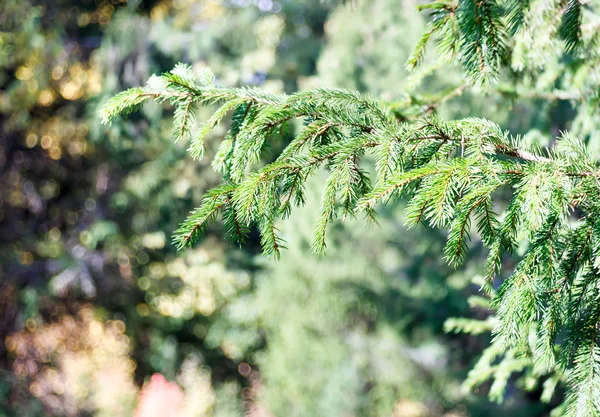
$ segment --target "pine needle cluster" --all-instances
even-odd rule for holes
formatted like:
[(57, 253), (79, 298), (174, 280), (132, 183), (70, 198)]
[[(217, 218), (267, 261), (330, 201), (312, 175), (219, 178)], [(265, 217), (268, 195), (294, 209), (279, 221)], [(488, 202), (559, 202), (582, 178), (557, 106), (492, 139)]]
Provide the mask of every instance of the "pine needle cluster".
[(419, 6), (420, 10), (431, 12), (431, 20), (407, 63), (409, 69), (414, 69), (424, 55), (426, 45), (433, 39), (437, 39), (437, 48), (440, 55), (448, 61), (460, 61), (467, 79), (474, 84), (487, 84), (496, 80), (503, 66), (510, 60), (515, 44), (525, 41), (531, 43), (530, 37), (521, 35), (542, 26), (549, 38), (563, 39), (565, 51), (574, 51), (582, 46), (582, 19), (585, 12), (583, 2), (578, 0), (453, 0), (436, 0)]
[[(489, 295), (497, 316), (488, 324), (495, 340), (484, 356), (490, 365), (502, 352), (511, 352), (503, 367), (494, 368), (498, 381), (491, 394), (500, 397), (510, 373), (534, 362), (537, 376), (555, 371), (567, 375), (570, 387), (566, 409), (571, 416), (600, 416), (600, 349), (598, 342), (600, 310), (600, 167), (581, 140), (564, 133), (550, 149), (532, 148), (488, 120), (471, 118), (446, 122), (430, 115), (402, 123), (387, 107), (372, 97), (338, 89), (319, 89), (287, 95), (269, 94), (255, 88), (218, 88), (210, 71), (196, 76), (189, 66), (179, 64), (171, 72), (151, 78), (146, 86), (119, 93), (102, 108), (100, 116), (104, 123), (132, 111), (147, 99), (170, 103), (175, 109), (172, 135), (174, 140), (189, 140), (189, 152), (195, 160), (204, 157), (204, 139), (228, 116), (229, 130), (211, 164), (224, 178), (223, 183), (205, 194), (202, 205), (191, 213), (174, 234), (174, 243), (179, 249), (194, 245), (208, 224), (222, 215), (226, 236), (238, 245), (244, 243), (252, 227), (259, 229), (264, 253), (278, 257), (285, 244), (277, 228), (277, 220), (287, 218), (295, 207), (305, 204), (305, 182), (322, 169), (329, 174), (322, 191), (320, 212), (314, 226), (312, 248), (317, 255), (325, 252), (327, 226), (336, 218), (347, 216), (375, 217), (377, 206), (403, 198), (407, 201), (407, 222), (411, 227), (423, 223), (447, 229), (446, 261), (459, 266), (467, 255), (470, 236), (476, 233), (489, 251), (483, 288)], [(495, 78), (504, 63), (511, 37), (528, 25), (529, 1), (462, 0), (457, 2), (440, 0), (422, 7), (433, 12), (431, 23), (407, 64), (413, 68), (421, 58), (427, 41), (435, 35), (443, 55), (456, 57), (465, 69), (467, 80), (477, 85)], [(557, 32), (569, 52), (579, 45), (582, 6), (580, 1), (555, 1), (563, 20)], [(298, 119), (304, 123), (273, 162), (261, 165), (263, 153)], [(500, 283), (494, 282), (506, 254), (513, 252), (521, 241), (527, 241), (527, 249), (509, 277)], [(220, 106), (198, 130), (191, 128), (195, 113), (200, 105)], [(496, 201), (497, 194), (512, 195), (506, 207)], [(449, 327), (469, 330), (469, 323), (449, 323)], [(470, 383), (475, 386), (482, 379), (475, 368)], [(374, 172), (369, 172), (367, 161), (374, 161)]]

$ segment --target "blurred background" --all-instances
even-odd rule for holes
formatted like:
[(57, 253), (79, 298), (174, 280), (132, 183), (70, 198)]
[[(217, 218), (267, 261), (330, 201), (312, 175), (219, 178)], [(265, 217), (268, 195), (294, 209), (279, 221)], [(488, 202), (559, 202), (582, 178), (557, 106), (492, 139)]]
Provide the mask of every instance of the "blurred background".
[[(289, 246), (278, 262), (262, 257), (256, 235), (241, 249), (224, 241), (219, 223), (210, 229), (194, 249), (176, 253), (169, 236), (206, 190), (220, 182), (207, 159), (195, 164), (186, 154), (186, 144), (170, 142), (171, 108), (152, 104), (108, 127), (100, 125), (96, 115), (99, 105), (122, 89), (143, 84), (151, 74), (168, 71), (180, 60), (200, 69), (210, 65), (222, 86), (255, 85), (272, 92), (292, 92), (318, 86), (347, 88), (370, 93), (390, 103), (405, 100), (416, 80), (404, 71), (405, 61), (423, 29), (426, 17), (416, 13), (416, 0), (329, 1), (325, 0), (0, 0), (0, 416), (191, 417), (390, 417), (543, 416), (554, 404), (540, 404), (540, 388), (525, 394), (522, 379), (511, 377), (503, 404), (488, 401), (489, 382), (470, 392), (460, 386), (491, 337), (485, 332), (477, 336), (445, 333), (444, 322), (451, 317), (487, 318), (490, 312), (475, 301), (485, 253), (475, 238), (467, 265), (455, 271), (443, 262), (444, 233), (423, 227), (405, 230), (401, 203), (382, 209), (378, 226), (352, 220), (333, 224), (327, 257), (318, 260), (310, 253), (309, 240), (318, 205), (319, 180), (308, 187), (315, 198), (280, 226)], [(575, 115), (562, 101), (519, 100), (501, 94), (483, 98), (465, 92), (434, 110), (443, 117), (486, 116), (516, 134), (533, 130), (541, 137), (558, 133)], [(422, 95), (461, 85), (460, 70), (429, 71), (419, 82)], [(208, 152), (214, 154), (225, 127), (210, 140)], [(207, 118), (211, 109), (203, 109), (197, 119)]]

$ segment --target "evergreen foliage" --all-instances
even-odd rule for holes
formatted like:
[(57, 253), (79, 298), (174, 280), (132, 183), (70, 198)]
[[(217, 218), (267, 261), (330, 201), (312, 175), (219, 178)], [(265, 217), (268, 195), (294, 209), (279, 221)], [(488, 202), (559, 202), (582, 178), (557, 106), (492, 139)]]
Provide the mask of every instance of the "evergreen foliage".
[[(600, 349), (598, 345), (600, 256), (599, 187), (600, 167), (582, 140), (564, 132), (553, 147), (538, 149), (487, 120), (475, 118), (445, 121), (431, 114), (431, 106), (424, 107), (416, 121), (400, 122), (388, 107), (368, 96), (339, 89), (319, 89), (287, 95), (273, 95), (254, 88), (219, 88), (208, 71), (197, 77), (188, 66), (180, 64), (170, 72), (151, 78), (145, 87), (128, 90), (112, 98), (99, 114), (106, 124), (149, 99), (170, 103), (175, 109), (172, 139), (190, 139), (190, 152), (196, 160), (203, 156), (204, 139), (228, 114), (232, 114), (229, 131), (213, 161), (213, 167), (224, 176), (224, 183), (206, 193), (203, 204), (191, 213), (174, 234), (174, 243), (179, 249), (194, 245), (209, 222), (222, 212), (227, 235), (236, 243), (243, 243), (252, 227), (259, 228), (264, 253), (278, 257), (285, 243), (277, 228), (277, 221), (290, 215), (293, 207), (305, 204), (304, 183), (324, 167), (329, 175), (322, 192), (320, 213), (314, 227), (312, 249), (319, 255), (326, 249), (326, 226), (338, 217), (362, 215), (374, 219), (377, 205), (403, 197), (408, 201), (407, 222), (412, 226), (423, 223), (447, 229), (446, 261), (459, 266), (465, 258), (471, 234), (477, 233), (489, 251), (484, 287), (497, 314), (490, 326), (495, 338), (466, 382), (473, 387), (488, 378), (492, 364), (504, 353), (504, 358), (493, 370), (495, 380), (490, 395), (499, 400), (512, 372), (521, 371), (533, 364), (531, 372), (535, 379), (553, 373), (568, 380), (570, 388), (565, 410), (569, 416), (600, 416)], [(436, 35), (443, 57), (460, 61), (469, 83), (481, 86), (498, 79), (519, 35), (535, 25), (530, 8), (541, 7), (539, 2), (457, 1), (434, 1), (421, 8), (433, 11), (432, 21), (407, 64), (412, 69), (422, 57), (428, 40)], [(560, 25), (553, 20), (555, 39), (563, 39), (565, 54), (576, 53), (581, 42), (583, 7), (580, 1), (544, 2), (545, 17), (561, 16)], [(274, 162), (261, 166), (261, 158), (296, 119), (305, 122)], [(515, 250), (524, 239), (527, 249), (510, 276), (499, 284), (494, 279), (501, 269), (504, 255)], [(191, 116), (200, 105), (220, 105), (206, 124), (193, 133)], [(481, 331), (480, 325), (454, 321), (448, 327), (468, 331)], [(496, 202), (495, 194), (509, 191), (513, 197), (505, 208)], [(556, 381), (550, 377), (544, 397), (550, 398)], [(374, 160), (375, 173), (369, 173), (367, 160)]]
[[(511, 46), (519, 39), (519, 32), (534, 29), (541, 24), (550, 30), (549, 38), (560, 37), (566, 42), (564, 46), (567, 51), (572, 51), (581, 45), (583, 4), (577, 0), (562, 1), (497, 0), (436, 0), (418, 7), (422, 10), (431, 10), (432, 17), (428, 26), (407, 64), (408, 68), (414, 68), (422, 57), (427, 43), (433, 38), (438, 38), (437, 46), (441, 56), (449, 60), (457, 59), (462, 65), (467, 79), (476, 84), (484, 84), (496, 80), (504, 63), (511, 59)], [(533, 37), (542, 35), (533, 32)]]

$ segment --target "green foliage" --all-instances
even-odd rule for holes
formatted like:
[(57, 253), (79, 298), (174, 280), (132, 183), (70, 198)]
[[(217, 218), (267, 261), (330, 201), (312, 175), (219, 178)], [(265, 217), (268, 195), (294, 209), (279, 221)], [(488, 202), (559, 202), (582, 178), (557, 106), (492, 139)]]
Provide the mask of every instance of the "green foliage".
[[(400, 123), (393, 119), (385, 108), (372, 99), (342, 90), (321, 89), (284, 96), (273, 96), (246, 89), (222, 89), (211, 86), (197, 87), (191, 75), (171, 82), (172, 73), (162, 76), (164, 89), (139, 90), (123, 95), (123, 103), (105, 108), (105, 119), (114, 117), (110, 110), (116, 108), (126, 111), (138, 104), (138, 97), (154, 95), (159, 100), (171, 99), (178, 112), (184, 111), (193, 103), (213, 102), (244, 103), (246, 117), (233, 126), (237, 131), (229, 158), (231, 162), (231, 181), (208, 192), (203, 205), (191, 214), (175, 234), (174, 242), (181, 248), (193, 245), (199, 239), (199, 233), (220, 211), (229, 210), (226, 233), (237, 242), (244, 241), (243, 232), (255, 225), (260, 228), (264, 253), (278, 255), (283, 245), (274, 222), (288, 214), (292, 204), (303, 204), (297, 186), (324, 165), (330, 173), (323, 192), (321, 213), (315, 225), (313, 251), (322, 253), (326, 245), (325, 231), (328, 223), (342, 214), (371, 214), (376, 205), (404, 195), (413, 204), (411, 222), (428, 221), (432, 226), (448, 228), (449, 232), (445, 253), (449, 263), (459, 264), (466, 255), (472, 215), (477, 219), (475, 228), (491, 251), (489, 263), (496, 265), (503, 252), (511, 249), (511, 240), (522, 234), (529, 240), (529, 248), (509, 279), (504, 282), (494, 298), (498, 319), (494, 332), (502, 346), (520, 348), (526, 344), (526, 330), (538, 317), (542, 318), (539, 333), (546, 340), (534, 354), (548, 362), (549, 366), (571, 367), (572, 360), (580, 367), (580, 347), (595, 342), (595, 334), (582, 332), (598, 312), (594, 298), (588, 299), (588, 292), (576, 289), (595, 281), (594, 248), (598, 228), (594, 219), (598, 198), (596, 184), (599, 168), (579, 141), (565, 134), (554, 148), (546, 152), (529, 148), (487, 120), (469, 119), (447, 122), (431, 117), (412, 123)], [(308, 133), (299, 133), (277, 160), (260, 168), (253, 168), (274, 132), (294, 118), (306, 118)], [(588, 227), (592, 237), (577, 250), (592, 257), (565, 262), (573, 250), (568, 239), (579, 227)], [(513, 189), (514, 196), (501, 219), (492, 210), (493, 192), (502, 187)], [(557, 333), (577, 335), (572, 354), (566, 354), (556, 363), (553, 352)], [(359, 165), (367, 154), (375, 159), (377, 169), (374, 187)], [(577, 209), (579, 222), (587, 226), (580, 226), (570, 218)], [(573, 278), (581, 274), (585, 282), (577, 285)], [(182, 125), (181, 118), (174, 117), (177, 132)], [(254, 112), (246, 112), (249, 105), (256, 107)], [(585, 392), (577, 389), (576, 399)]]
[(530, 0), (513, 0), (511, 1), (506, 2), (507, 15), (506, 13), (507, 26), (510, 34), (514, 35), (520, 30), (524, 23), (526, 13), (530, 6)]
[(565, 42), (567, 50), (573, 50), (578, 47), (581, 36), (581, 2), (578, 0), (568, 0), (562, 19), (562, 23), (560, 29), (560, 33)]
[[(198, 83), (190, 68), (180, 65), (142, 88), (122, 93), (105, 105), (100, 116), (107, 122), (130, 111), (146, 99), (167, 100), (175, 107), (173, 138), (194, 137), (189, 151), (198, 159), (204, 138), (229, 113), (233, 113), (231, 128), (213, 164), (226, 177), (226, 183), (206, 193), (203, 205), (192, 213), (175, 234), (174, 241), (178, 248), (191, 247), (218, 212), (225, 212), (226, 236), (241, 244), (251, 227), (259, 227), (263, 252), (277, 257), (284, 244), (276, 226), (277, 220), (289, 216), (293, 206), (305, 204), (302, 185), (322, 167), (329, 173), (322, 192), (320, 213), (314, 227), (312, 250), (319, 255), (325, 251), (327, 226), (337, 217), (362, 214), (372, 218), (378, 204), (404, 197), (408, 202), (408, 224), (426, 223), (449, 230), (444, 254), (448, 262), (458, 266), (465, 258), (471, 233), (476, 232), (489, 250), (487, 279), (483, 288), (492, 293), (495, 274), (501, 269), (503, 255), (512, 251), (523, 238), (527, 243), (526, 251), (510, 275), (493, 295), (492, 306), (497, 312), (493, 329), (494, 341), (475, 371), (468, 385), (477, 385), (489, 377), (490, 364), (508, 348), (502, 363), (492, 370), (495, 380), (490, 395), (500, 400), (511, 373), (525, 370), (533, 360), (535, 374), (570, 372), (567, 411), (570, 415), (599, 415), (597, 329), (599, 318), (597, 287), (600, 227), (595, 219), (599, 213), (597, 184), (600, 168), (581, 141), (565, 133), (552, 148), (539, 149), (511, 135), (486, 119), (470, 118), (447, 122), (426, 114), (412, 122), (399, 122), (389, 108), (370, 97), (338, 89), (319, 89), (287, 95), (270, 95), (255, 89), (216, 88), (210, 75)], [(528, 23), (528, 3), (517, 9), (513, 2), (475, 1), (435, 1), (421, 8), (433, 11), (433, 18), (407, 64), (412, 69), (422, 59), (425, 45), (433, 34), (441, 36), (440, 49), (448, 57), (456, 56), (462, 64), (468, 83), (483, 84), (496, 79), (507, 57), (509, 36), (516, 36)], [(567, 51), (575, 51), (581, 36), (581, 4), (569, 1), (563, 14), (560, 32)], [(305, 123), (274, 162), (259, 166), (262, 155), (297, 118)], [(196, 135), (192, 135), (189, 116), (199, 104), (218, 104), (222, 105)], [(493, 198), (499, 192), (512, 192), (512, 200), (500, 215)], [(374, 160), (375, 172), (372, 181), (364, 160)], [(464, 323), (457, 326), (474, 330)]]
[(434, 2), (421, 6), (419, 10), (431, 10), (431, 18), (426, 30), (416, 45), (412, 53), (407, 62), (407, 68), (412, 71), (422, 59), (425, 53), (425, 48), (427, 44), (434, 35), (439, 35), (440, 37), (438, 48), (442, 56), (449, 60), (454, 59), (458, 50), (459, 34), (459, 26), (455, 17), (456, 5), (452, 2), (443, 2)]
[[(505, 63), (512, 58), (513, 51), (506, 46), (519, 43), (523, 33), (538, 27), (549, 28), (548, 39), (542, 40), (550, 43), (554, 37), (564, 40), (564, 51), (571, 52), (581, 46), (582, 26), (582, 3), (577, 0), (561, 1), (497, 0), (437, 0), (418, 7), (422, 10), (431, 11), (431, 19), (427, 28), (408, 61), (407, 65), (408, 69), (414, 69), (423, 56), (426, 44), (432, 39), (437, 38), (438, 50), (446, 60), (457, 60), (462, 66), (467, 80), (474, 84), (484, 84), (496, 81)], [(544, 57), (542, 65), (549, 61), (549, 57)], [(541, 33), (531, 33), (532, 36), (541, 36)], [(557, 27), (557, 16), (561, 27)]]
[(495, 78), (505, 51), (505, 29), (501, 20), (500, 10), (496, 0), (460, 0), (456, 11), (459, 26), (461, 31), (460, 60), (467, 75), (467, 78), (474, 82), (483, 82)]

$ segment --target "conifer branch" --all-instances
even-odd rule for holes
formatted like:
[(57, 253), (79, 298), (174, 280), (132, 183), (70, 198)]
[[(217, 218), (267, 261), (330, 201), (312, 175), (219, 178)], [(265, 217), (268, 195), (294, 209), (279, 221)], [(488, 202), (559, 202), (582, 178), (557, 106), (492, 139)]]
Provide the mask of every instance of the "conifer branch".
[[(295, 206), (305, 205), (304, 184), (323, 167), (327, 175), (314, 228), (312, 247), (317, 254), (325, 252), (327, 227), (336, 217), (360, 214), (373, 217), (378, 204), (403, 198), (408, 201), (406, 221), (411, 226), (422, 222), (449, 230), (444, 259), (456, 266), (466, 259), (470, 236), (477, 233), (488, 252), (484, 289), (492, 298), (491, 305), (496, 311), (493, 342), (467, 380), (468, 385), (477, 385), (490, 376), (491, 363), (503, 355), (501, 375), (496, 374), (490, 395), (500, 400), (510, 374), (527, 368), (526, 354), (536, 362), (536, 372), (570, 372), (568, 402), (571, 415), (600, 415), (600, 350), (596, 334), (600, 321), (600, 212), (600, 166), (580, 140), (564, 133), (550, 149), (532, 148), (488, 120), (471, 118), (444, 122), (434, 115), (440, 103), (461, 94), (470, 85), (488, 85), (497, 78), (506, 62), (511, 36), (528, 29), (531, 5), (510, 0), (435, 0), (422, 7), (434, 15), (407, 65), (412, 69), (422, 59), (427, 42), (438, 37), (438, 48), (446, 58), (460, 60), (468, 81), (430, 101), (415, 101), (420, 117), (398, 121), (396, 111), (370, 97), (341, 89), (319, 89), (287, 95), (269, 94), (253, 88), (218, 88), (210, 71), (196, 77), (189, 66), (179, 64), (171, 72), (151, 78), (145, 87), (127, 90), (110, 99), (99, 112), (102, 123), (110, 123), (116, 116), (134, 111), (148, 98), (174, 106), (173, 139), (191, 138), (190, 153), (196, 159), (203, 158), (204, 139), (230, 114), (228, 132), (211, 164), (224, 176), (223, 184), (205, 193), (201, 206), (194, 210), (174, 234), (173, 243), (180, 249), (192, 246), (210, 223), (222, 212), (226, 236), (236, 243), (244, 243), (252, 227), (259, 229), (263, 253), (277, 257), (286, 245), (277, 228), (277, 222), (291, 214)], [(568, 1), (565, 5), (560, 34), (569, 54), (581, 49), (581, 1)], [(262, 165), (264, 150), (297, 120), (304, 122), (274, 162)], [(511, 252), (524, 238), (528, 248), (508, 278), (496, 290), (493, 282), (502, 269), (504, 255)], [(191, 131), (194, 112), (199, 105), (220, 105), (194, 136)], [(496, 191), (501, 189), (513, 195), (504, 211), (496, 213)], [(536, 336), (532, 347), (527, 344), (533, 328)], [(368, 174), (369, 160), (374, 161), (374, 175)], [(580, 95), (561, 96), (557, 99), (580, 99)], [(473, 324), (461, 323), (463, 328), (475, 328)]]

